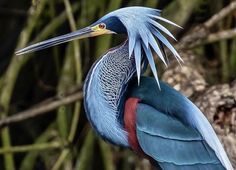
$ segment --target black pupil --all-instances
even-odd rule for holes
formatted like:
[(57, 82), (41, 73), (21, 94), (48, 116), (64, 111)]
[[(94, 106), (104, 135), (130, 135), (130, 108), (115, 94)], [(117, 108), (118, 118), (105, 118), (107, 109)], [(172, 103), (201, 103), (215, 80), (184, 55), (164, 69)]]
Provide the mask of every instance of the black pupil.
[(99, 26), (102, 30), (103, 28), (104, 30), (105, 26), (104, 24), (100, 24)]

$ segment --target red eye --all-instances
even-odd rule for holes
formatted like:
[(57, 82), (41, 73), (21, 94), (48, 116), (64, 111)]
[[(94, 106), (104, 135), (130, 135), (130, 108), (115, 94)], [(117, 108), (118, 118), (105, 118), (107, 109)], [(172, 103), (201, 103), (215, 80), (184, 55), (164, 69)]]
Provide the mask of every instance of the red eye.
[(99, 26), (100, 29), (105, 29), (106, 27), (107, 26), (103, 23), (99, 24)]

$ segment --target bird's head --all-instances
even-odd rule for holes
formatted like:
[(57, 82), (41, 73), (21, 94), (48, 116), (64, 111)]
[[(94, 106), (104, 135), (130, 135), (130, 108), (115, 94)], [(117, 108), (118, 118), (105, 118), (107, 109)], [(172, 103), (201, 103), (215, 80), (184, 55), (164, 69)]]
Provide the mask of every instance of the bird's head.
[(173, 53), (175, 57), (178, 61), (183, 61), (179, 55), (174, 48), (163, 34), (163, 33), (167, 35), (171, 38), (175, 39), (173, 35), (163, 26), (158, 22), (161, 21), (179, 27), (179, 26), (169, 20), (165, 19), (160, 16), (160, 10), (150, 8), (142, 7), (125, 7), (127, 8), (122, 8), (107, 14), (93, 24), (89, 26), (71, 33), (60, 36), (38, 43), (32, 45), (22, 49), (16, 52), (17, 56), (18, 55), (40, 50), (56, 45), (76, 39), (80, 39), (84, 38), (97, 36), (105, 34), (127, 34), (129, 42), (129, 55), (130, 57), (133, 53), (135, 57), (138, 81), (141, 73), (141, 67), (142, 49), (144, 50), (147, 59), (150, 65), (152, 71), (158, 83), (157, 69), (156, 69), (152, 53), (152, 49), (163, 62), (167, 65), (165, 56), (164, 45)]

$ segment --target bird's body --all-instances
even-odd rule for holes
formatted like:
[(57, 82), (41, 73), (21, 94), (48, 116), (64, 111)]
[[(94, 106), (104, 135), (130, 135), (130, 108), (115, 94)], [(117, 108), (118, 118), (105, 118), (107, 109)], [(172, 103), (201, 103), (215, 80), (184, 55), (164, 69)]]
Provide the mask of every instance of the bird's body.
[[(157, 161), (162, 169), (171, 169), (175, 170), (184, 169), (188, 170), (190, 169), (194, 170), (197, 169), (206, 170), (210, 169), (215, 170), (220, 170), (225, 169), (223, 164), (221, 163), (214, 150), (209, 146), (211, 142), (206, 141), (203, 136), (205, 132), (201, 132), (201, 130), (195, 127), (195, 123), (200, 120), (205, 127), (208, 127), (209, 122), (205, 118), (199, 109), (189, 100), (181, 94), (163, 82), (160, 82), (161, 91), (155, 91), (156, 85), (155, 79), (148, 77), (141, 77), (140, 87), (136, 85), (136, 81), (130, 83), (128, 98), (132, 101), (137, 102), (134, 113), (136, 118), (135, 127), (137, 139), (139, 146), (143, 152)], [(204, 129), (212, 138), (212, 129), (204, 128)], [(126, 116), (133, 112), (129, 110), (125, 112), (125, 116)], [(196, 120), (193, 115), (197, 115), (199, 119)], [(191, 121), (187, 120), (189, 116), (192, 120)], [(215, 135), (212, 139), (216, 139)], [(156, 147), (149, 147), (154, 146)]]
[[(194, 118), (192, 121), (186, 120), (196, 114), (200, 118), (202, 114), (190, 101), (175, 90), (164, 83), (160, 82), (161, 91), (159, 90), (155, 79), (142, 77), (139, 86), (136, 80), (132, 80), (136, 75), (135, 63), (133, 55), (129, 60), (128, 45), (128, 41), (123, 44), (110, 50), (101, 57), (93, 66), (88, 74), (84, 88), (84, 102), (88, 118), (95, 130), (102, 138), (114, 144), (130, 148), (139, 153), (148, 155), (158, 162), (163, 169), (207, 169), (221, 170), (225, 169), (222, 165), (214, 152), (209, 146), (202, 136), (200, 132), (196, 130), (193, 124)], [(208, 133), (209, 129), (205, 129)], [(211, 131), (208, 135), (211, 135)]]
[[(222, 146), (213, 129), (201, 111), (188, 99), (168, 85), (158, 81), (157, 73), (152, 53), (152, 49), (166, 65), (164, 45), (172, 52), (177, 60), (181, 62), (181, 58), (169, 42), (162, 34), (163, 32), (173, 38), (171, 33), (156, 21), (162, 21), (176, 26), (177, 25), (161, 17), (159, 10), (141, 7), (130, 7), (117, 10), (108, 14), (90, 26), (78, 31), (51, 39), (25, 48), (16, 53), (21, 54), (42, 49), (77, 38), (83, 38), (102, 34), (119, 33), (127, 34), (128, 38), (123, 44), (108, 51), (93, 65), (86, 79), (84, 87), (84, 104), (86, 113), (88, 118), (96, 132), (106, 140), (117, 145), (127, 147), (141, 154), (145, 155), (161, 167), (161, 169), (185, 170), (221, 170), (225, 169), (229, 170), (233, 170), (232, 166)], [(150, 65), (154, 78), (141, 77), (141, 73), (145, 70), (146, 62)]]

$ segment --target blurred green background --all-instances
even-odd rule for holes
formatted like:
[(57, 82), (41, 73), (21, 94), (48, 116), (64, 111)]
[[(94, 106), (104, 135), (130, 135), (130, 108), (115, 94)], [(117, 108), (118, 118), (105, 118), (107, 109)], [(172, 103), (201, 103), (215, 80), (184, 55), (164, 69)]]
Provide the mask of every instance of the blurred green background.
[[(75, 89), (79, 93), (86, 75), (94, 61), (108, 49), (121, 43), (126, 37), (122, 35), (107, 35), (68, 43), (28, 55), (16, 57), (13, 52), (30, 44), (73, 31), (91, 24), (102, 16), (109, 12), (122, 7), (140, 5), (164, 10), (162, 16), (173, 21), (182, 26), (184, 30), (168, 27), (179, 40), (194, 27), (204, 22), (231, 2), (231, 0), (146, 0), (73, 0), (0, 0), (0, 112), (1, 118), (13, 115), (25, 110), (50, 97), (55, 96), (62, 98), (66, 95), (69, 89)], [(84, 113), (82, 99), (76, 102), (59, 108), (41, 116), (16, 123), (8, 127), (1, 128), (0, 169), (11, 170), (17, 169), (24, 170), (72, 169), (85, 170), (148, 170), (152, 169), (150, 164), (130, 151), (108, 145), (97, 137), (91, 130)], [(198, 59), (206, 70), (206, 78), (208, 84), (231, 83), (236, 77), (236, 38), (227, 39), (208, 44), (203, 44), (191, 50), (198, 55)], [(230, 29), (235, 27), (236, 12), (234, 12), (213, 27), (212, 32)]]

